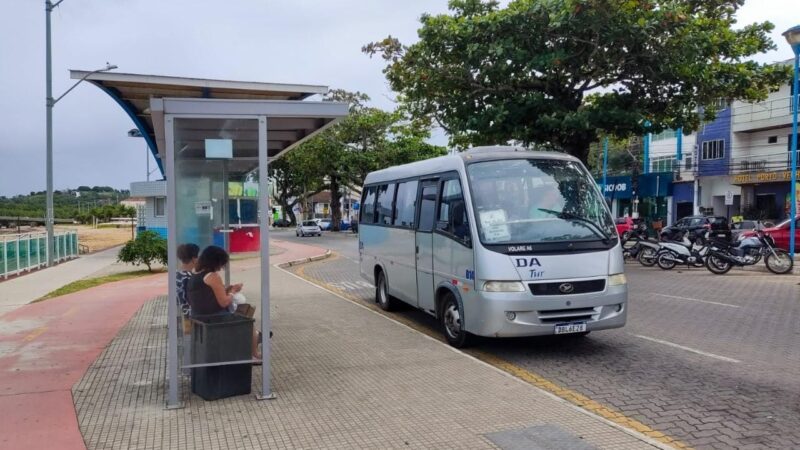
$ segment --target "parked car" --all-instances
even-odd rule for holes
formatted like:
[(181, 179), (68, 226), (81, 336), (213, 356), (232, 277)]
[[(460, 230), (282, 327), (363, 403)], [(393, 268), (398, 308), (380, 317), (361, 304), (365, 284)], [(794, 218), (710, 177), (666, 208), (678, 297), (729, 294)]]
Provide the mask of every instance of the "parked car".
[(321, 236), (321, 229), (315, 220), (307, 220), (299, 223), (296, 230), (296, 236), (301, 237), (312, 235)]
[(710, 231), (710, 237), (718, 239), (731, 240), (731, 230), (726, 217), (722, 216), (714, 216), (695, 215), (682, 218), (672, 225), (662, 229), (660, 235), (663, 240), (677, 240), (679, 235), (689, 232), (697, 232), (704, 229)]
[(759, 230), (765, 228), (765, 225), (761, 222), (757, 220), (743, 220), (741, 221), (732, 223), (731, 226), (732, 239), (735, 240), (745, 231)]
[(622, 217), (615, 220), (616, 229), (618, 234), (623, 241), (627, 240), (639, 226), (641, 236), (647, 239), (647, 230), (641, 219), (634, 219), (630, 217)]
[(326, 231), (330, 231), (331, 227), (331, 220), (327, 219), (317, 219), (317, 223), (320, 229)]
[[(790, 220), (786, 219), (773, 227), (767, 227), (763, 228), (763, 231), (770, 236), (775, 242), (776, 247), (783, 249), (788, 251), (789, 247), (790, 225)], [(800, 215), (796, 216), (795, 231), (795, 252), (800, 251)], [(756, 236), (756, 232), (749, 230), (741, 233), (739, 237), (744, 238)]]
[(635, 228), (634, 220), (630, 217), (622, 217), (615, 219), (615, 224), (618, 235), (624, 240), (627, 240), (630, 235)]

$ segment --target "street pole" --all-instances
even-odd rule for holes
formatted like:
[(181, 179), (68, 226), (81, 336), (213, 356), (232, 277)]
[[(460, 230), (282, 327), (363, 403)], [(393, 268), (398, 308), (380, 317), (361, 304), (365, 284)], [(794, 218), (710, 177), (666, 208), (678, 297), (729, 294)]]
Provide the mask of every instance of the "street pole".
[(52, 109), (54, 104), (52, 94), (52, 74), (51, 51), (51, 13), (54, 7), (53, 3), (49, 0), (45, 0), (46, 12), (46, 215), (45, 219), (46, 231), (46, 258), (48, 267), (53, 265), (53, 254), (54, 250), (53, 243), (54, 232), (53, 228), (54, 222), (53, 197), (53, 176), (52, 123)]
[(53, 229), (54, 221), (53, 192), (53, 129), (52, 110), (55, 104), (59, 101), (89, 76), (96, 73), (115, 69), (118, 67), (107, 63), (105, 68), (92, 71), (76, 82), (60, 96), (54, 99), (52, 95), (52, 69), (51, 46), (51, 13), (63, 0), (53, 3), (49, 0), (45, 0), (46, 18), (46, 212), (45, 216), (46, 232), (47, 266), (52, 266), (54, 259), (54, 233)]
[(790, 221), (789, 250), (790, 256), (793, 261), (795, 254), (795, 238), (796, 230), (797, 200), (796, 196), (798, 139), (798, 108), (800, 105), (800, 94), (798, 91), (800, 84), (798, 80), (800, 77), (800, 24), (782, 33), (794, 52), (794, 67), (793, 84), (792, 107), (793, 116), (791, 154), (791, 176), (790, 195), (791, 199), (790, 212)]
[(607, 185), (607, 171), (608, 149), (608, 137), (606, 137), (603, 142), (603, 162), (602, 193), (605, 198), (606, 187)]
[[(643, 174), (649, 174), (650, 150), (650, 134), (651, 133), (647, 132), (644, 137), (643, 163)], [(651, 123), (647, 120), (645, 123), (645, 127), (649, 128)]]
[(792, 148), (791, 157), (791, 199), (790, 216), (791, 220), (790, 225), (790, 237), (789, 250), (792, 260), (795, 254), (795, 242), (797, 207), (796, 189), (797, 181), (797, 164), (798, 142), (798, 108), (799, 104), (798, 99), (800, 96), (798, 92), (799, 84), (798, 79), (800, 76), (800, 44), (794, 47), (795, 52), (794, 65), (793, 94), (792, 102), (793, 106)]

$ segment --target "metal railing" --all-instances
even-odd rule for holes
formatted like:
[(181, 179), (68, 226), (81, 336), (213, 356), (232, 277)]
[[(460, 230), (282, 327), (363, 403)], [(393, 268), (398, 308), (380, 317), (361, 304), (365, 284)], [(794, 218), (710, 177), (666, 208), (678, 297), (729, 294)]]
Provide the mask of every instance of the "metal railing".
[[(46, 266), (47, 256), (46, 232), (33, 232), (31, 233), (0, 235), (0, 275), (5, 279), (12, 275), (16, 275)], [(59, 262), (78, 257), (80, 245), (78, 239), (77, 231), (73, 230), (67, 231), (55, 231), (54, 236), (55, 241), (54, 250), (54, 261)]]
[(741, 105), (734, 108), (732, 113), (733, 117), (733, 123), (738, 124), (777, 118), (787, 118), (787, 125), (792, 113), (792, 104), (791, 97), (785, 97), (772, 100)]

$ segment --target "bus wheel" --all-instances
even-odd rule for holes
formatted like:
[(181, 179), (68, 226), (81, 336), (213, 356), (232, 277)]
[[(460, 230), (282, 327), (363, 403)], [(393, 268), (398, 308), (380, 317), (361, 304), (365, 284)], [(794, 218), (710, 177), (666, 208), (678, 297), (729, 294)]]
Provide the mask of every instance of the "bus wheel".
[(463, 317), (463, 313), (455, 297), (452, 293), (446, 293), (442, 302), (441, 322), (445, 338), (450, 345), (457, 348), (462, 348), (470, 346), (474, 343), (474, 336), (464, 329)]
[(388, 293), (388, 288), (383, 271), (378, 271), (376, 283), (376, 301), (381, 309), (385, 311), (392, 311), (396, 309), (396, 300), (391, 297)]

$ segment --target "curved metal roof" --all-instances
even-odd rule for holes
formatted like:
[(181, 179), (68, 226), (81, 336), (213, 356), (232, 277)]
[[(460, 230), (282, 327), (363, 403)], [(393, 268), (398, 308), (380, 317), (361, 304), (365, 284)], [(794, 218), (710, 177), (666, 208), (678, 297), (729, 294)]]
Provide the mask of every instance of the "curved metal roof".
[[(150, 104), (153, 99), (212, 99), (244, 101), (294, 101), (300, 103), (309, 97), (328, 92), (328, 86), (220, 80), (108, 72), (95, 72), (80, 70), (70, 70), (71, 79), (84, 79), (100, 88), (119, 104), (130, 117), (145, 139), (155, 158), (162, 175), (165, 169), (160, 158), (166, 151), (158, 145), (163, 143), (162, 125), (154, 122)], [(279, 154), (330, 123), (334, 119), (329, 117), (322, 118), (308, 117), (299, 129), (282, 129), (272, 135), (280, 140), (269, 140), (270, 154)], [(156, 122), (163, 118), (157, 117)]]

